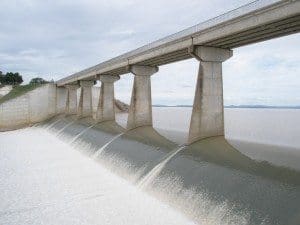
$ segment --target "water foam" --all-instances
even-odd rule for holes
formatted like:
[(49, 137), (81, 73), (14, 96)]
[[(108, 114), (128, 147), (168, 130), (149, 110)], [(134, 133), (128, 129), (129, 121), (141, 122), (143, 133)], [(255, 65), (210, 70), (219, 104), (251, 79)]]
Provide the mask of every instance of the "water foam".
[(92, 158), (96, 159), (110, 144), (118, 138), (122, 136), (124, 133), (121, 133), (115, 136), (104, 145), (100, 148), (93, 154)]
[(148, 224), (165, 225), (194, 224), (193, 222), (174, 209), (141, 191), (123, 179), (115, 175), (99, 164), (76, 151), (72, 147), (44, 129), (38, 128), (28, 128), (17, 131), (0, 133), (0, 172), (1, 176), (0, 183), (1, 200), (0, 211), (0, 223), (8, 225), (17, 224), (62, 224), (66, 225), (99, 224), (107, 225), (122, 224), (135, 225)]
[(97, 124), (94, 124), (86, 128), (78, 134), (72, 139), (71, 140), (69, 143), (70, 144), (74, 143), (78, 138), (90, 129), (96, 125)]
[(58, 136), (68, 127), (75, 123), (77, 121), (72, 121), (67, 124), (57, 132), (57, 136)]
[(150, 183), (152, 183), (154, 179), (158, 176), (168, 162), (178, 153), (183, 150), (186, 146), (182, 146), (172, 151), (165, 156), (149, 173), (142, 178), (138, 184), (138, 187), (141, 188), (147, 187)]

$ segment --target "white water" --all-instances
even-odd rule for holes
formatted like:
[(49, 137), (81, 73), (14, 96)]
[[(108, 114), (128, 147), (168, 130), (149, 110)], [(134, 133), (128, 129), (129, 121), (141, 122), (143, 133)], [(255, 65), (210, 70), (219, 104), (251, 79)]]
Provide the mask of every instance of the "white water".
[(57, 132), (57, 135), (60, 135), (64, 130), (65, 129), (75, 123), (77, 121), (72, 121), (70, 122), (62, 128)]
[(83, 134), (96, 125), (97, 124), (94, 124), (86, 128), (74, 137), (70, 142), (71, 145), (73, 142), (74, 142)]
[[(13, 224), (110, 224), (192, 224), (189, 220), (177, 211), (138, 190), (126, 181), (116, 176), (100, 165), (85, 157), (68, 145), (59, 140), (56, 135), (51, 134), (44, 130), (33, 127), (16, 131), (0, 133), (0, 224), (8, 225)], [(213, 225), (220, 224), (247, 224), (247, 212), (236, 215), (231, 211), (231, 207), (225, 203), (217, 204), (211, 201), (201, 192), (194, 193), (192, 189), (184, 192), (182, 197), (181, 181), (160, 180), (161, 189), (165, 190), (170, 196), (166, 197), (165, 194), (153, 193), (161, 199), (176, 203), (182, 211), (194, 218), (201, 224), (209, 224)], [(278, 139), (283, 143), (288, 143), (288, 140), (293, 144), (299, 139), (288, 139), (294, 135), (293, 131), (298, 131), (299, 111), (292, 113), (281, 111), (269, 117), (269, 112), (256, 112), (256, 118), (242, 114), (232, 116), (229, 121), (241, 125), (239, 134), (247, 136), (247, 129), (242, 128), (247, 124), (254, 129), (253, 134), (257, 134), (256, 130), (262, 130), (260, 138), (265, 142), (272, 133), (283, 133)], [(140, 183), (140, 187), (144, 187), (151, 183), (168, 161), (181, 150), (177, 149), (170, 153), (144, 177)], [(168, 113), (167, 117), (169, 122), (175, 117), (173, 124), (179, 118), (184, 120), (185, 116)], [(109, 141), (106, 145), (99, 149), (99, 153), (115, 140), (123, 134), (118, 134)], [(229, 123), (226, 127), (226, 132), (231, 129)], [(72, 122), (61, 129), (60, 132), (72, 124)], [(118, 163), (117, 159), (107, 159)], [(201, 207), (197, 204), (193, 202), (201, 202)], [(250, 110), (247, 115), (254, 114)], [(166, 130), (162, 122), (160, 126)], [(265, 117), (261, 116), (265, 113)]]
[(156, 177), (157, 179), (157, 177), (168, 162), (178, 153), (183, 150), (186, 146), (182, 146), (172, 151), (165, 156), (149, 173), (144, 176), (138, 184), (138, 187), (142, 189), (145, 188), (153, 182)]
[(46, 129), (50, 129), (51, 128), (56, 124), (62, 120), (63, 119), (59, 119), (55, 121), (48, 126), (47, 127)]
[(97, 163), (81, 154), (44, 129), (33, 127), (15, 131), (0, 133), (0, 224), (6, 225), (15, 224), (29, 225), (40, 224), (52, 224), (74, 225), (91, 224), (112, 225), (123, 224), (138, 225), (147, 224), (151, 225), (180, 224), (194, 224), (179, 212), (149, 196), (122, 179), (113, 174)]
[(92, 157), (92, 158), (96, 159), (107, 147), (108, 146), (115, 140), (124, 134), (125, 133), (121, 133), (115, 136), (109, 141), (95, 152)]

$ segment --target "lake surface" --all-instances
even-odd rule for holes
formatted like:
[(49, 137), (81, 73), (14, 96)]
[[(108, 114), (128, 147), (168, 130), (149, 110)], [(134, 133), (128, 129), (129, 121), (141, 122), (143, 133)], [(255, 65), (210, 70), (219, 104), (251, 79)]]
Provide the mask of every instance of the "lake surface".
[[(233, 146), (243, 153), (253, 158), (260, 160), (265, 160), (276, 164), (290, 167), (300, 169), (300, 109), (256, 108), (225, 108), (224, 112), (225, 130), (225, 137)], [(180, 144), (185, 143), (187, 139), (192, 107), (153, 107), (153, 126), (164, 136)], [(116, 119), (121, 126), (126, 126), (127, 116), (126, 112), (118, 115)]]

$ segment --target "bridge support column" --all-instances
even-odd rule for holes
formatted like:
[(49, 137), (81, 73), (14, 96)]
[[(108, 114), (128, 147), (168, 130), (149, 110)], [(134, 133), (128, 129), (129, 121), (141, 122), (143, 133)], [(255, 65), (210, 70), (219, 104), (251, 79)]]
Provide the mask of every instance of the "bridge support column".
[(127, 129), (131, 129), (142, 126), (152, 126), (152, 111), (151, 88), (151, 76), (158, 71), (158, 67), (144, 66), (136, 65), (132, 65), (134, 66), (130, 66), (129, 71), (134, 74), (134, 81), (132, 93), (130, 106), (129, 111), (127, 125)]
[(77, 113), (78, 117), (87, 117), (92, 116), (92, 91), (91, 89), (94, 84), (94, 81), (80, 81), (80, 85), (81, 89)]
[(231, 50), (209, 47), (198, 46), (192, 49), (191, 54), (200, 61), (197, 82), (194, 100), (189, 132), (188, 142), (191, 143), (204, 138), (215, 136), (224, 135), (224, 119), (223, 96), (222, 67), (222, 63), (233, 55)]
[(114, 88), (114, 82), (115, 82), (120, 79), (120, 76), (104, 75), (100, 75), (99, 78), (101, 82), (101, 87), (99, 100), (96, 117), (97, 121), (101, 122), (104, 121), (114, 121), (115, 119), (115, 112), (114, 105), (115, 107)]
[(77, 90), (79, 86), (76, 84), (67, 84), (65, 86), (67, 90), (67, 96), (65, 112), (67, 114), (76, 114), (77, 112)]

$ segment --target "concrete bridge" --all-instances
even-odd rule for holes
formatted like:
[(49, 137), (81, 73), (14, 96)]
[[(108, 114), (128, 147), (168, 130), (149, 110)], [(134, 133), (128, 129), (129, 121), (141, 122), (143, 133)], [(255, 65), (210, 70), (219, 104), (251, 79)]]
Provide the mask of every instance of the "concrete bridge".
[[(142, 126), (152, 126), (151, 80), (151, 76), (159, 71), (159, 66), (186, 59), (193, 58), (199, 61), (199, 69), (189, 133), (189, 143), (208, 137), (224, 135), (223, 100), (222, 67), (222, 63), (232, 56), (234, 48), (299, 32), (300, 28), (300, 0), (259, 0), (217, 17), (134, 50), (64, 78), (56, 82), (58, 87), (63, 87), (67, 88), (66, 114), (77, 114), (81, 117), (92, 116), (91, 87), (95, 84), (95, 80), (101, 80), (101, 89), (97, 111), (96, 121), (104, 121), (115, 120), (114, 103), (114, 82), (120, 79), (120, 75), (130, 73), (135, 74), (127, 126), (127, 130)], [(77, 101), (77, 91), (80, 87), (80, 94), (79, 101)]]

